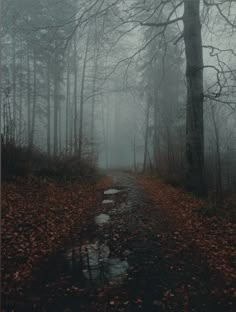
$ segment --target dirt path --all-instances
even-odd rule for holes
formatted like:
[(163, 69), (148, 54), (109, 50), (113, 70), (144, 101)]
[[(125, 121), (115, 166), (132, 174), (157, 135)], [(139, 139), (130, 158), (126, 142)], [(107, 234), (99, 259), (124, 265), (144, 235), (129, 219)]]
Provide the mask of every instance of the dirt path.
[(91, 215), (81, 228), (76, 229), (66, 246), (64, 246), (42, 264), (40, 271), (35, 272), (32, 283), (23, 290), (22, 296), (16, 298), (10, 302), (5, 302), (8, 311), (52, 311), (179, 311), (199, 311), (215, 312), (234, 311), (233, 304), (225, 297), (219, 298), (219, 294), (212, 293), (213, 286), (221, 281), (210, 273), (206, 264), (199, 256), (195, 246), (187, 246), (182, 254), (170, 254), (171, 247), (176, 241), (169, 236), (168, 246), (163, 245), (162, 234), (168, 230), (170, 225), (164, 214), (148, 200), (140, 186), (135, 182), (135, 178), (127, 174), (114, 172), (112, 174), (113, 184), (111, 188), (102, 193), (98, 194), (98, 202)]

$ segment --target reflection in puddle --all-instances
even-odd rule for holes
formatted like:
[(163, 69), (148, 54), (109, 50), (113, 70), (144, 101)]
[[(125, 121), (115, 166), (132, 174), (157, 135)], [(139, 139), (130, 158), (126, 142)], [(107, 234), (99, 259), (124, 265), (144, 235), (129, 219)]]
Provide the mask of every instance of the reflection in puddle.
[(80, 247), (73, 247), (75, 248), (70, 248), (65, 254), (65, 258), (66, 258), (69, 264), (70, 268), (74, 267), (73, 266), (73, 262), (79, 262), (81, 250), (80, 251)]
[(106, 199), (102, 201), (102, 204), (112, 204), (115, 202), (112, 200)]
[(116, 189), (109, 189), (103, 192), (105, 193), (103, 194), (107, 195), (111, 195), (116, 194), (120, 192), (120, 190)]
[(119, 281), (123, 279), (128, 269), (128, 262), (126, 261), (121, 261), (121, 260), (117, 258), (109, 259), (108, 260), (105, 264), (105, 276), (111, 281)]
[[(83, 273), (86, 279), (93, 280), (106, 280), (114, 282), (121, 282), (126, 275), (128, 268), (128, 261), (122, 261), (117, 258), (109, 258), (110, 252), (109, 247), (105, 243), (100, 245), (97, 241), (96, 243), (83, 245), (81, 248), (77, 247), (74, 248), (72, 252), (71, 248), (66, 254), (66, 257), (69, 262), (71, 270), (73, 268), (73, 264), (80, 265)], [(74, 261), (72, 260), (74, 256)]]
[(106, 244), (103, 244), (99, 245), (97, 241), (96, 243), (92, 244), (83, 245), (81, 248), (82, 262), (83, 269), (83, 273), (87, 279), (91, 279), (93, 280), (99, 277), (101, 269), (101, 265), (108, 257), (110, 253), (110, 249), (109, 248)]
[(103, 225), (105, 223), (109, 222), (110, 218), (110, 216), (106, 214), (101, 214), (95, 217), (95, 223), (99, 225)]

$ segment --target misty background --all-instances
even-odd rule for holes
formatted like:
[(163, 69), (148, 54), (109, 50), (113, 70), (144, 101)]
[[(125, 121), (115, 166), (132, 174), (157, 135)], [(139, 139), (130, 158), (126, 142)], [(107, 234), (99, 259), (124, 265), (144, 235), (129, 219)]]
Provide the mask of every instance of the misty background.
[[(185, 169), (186, 103), (187, 99), (185, 70), (186, 64), (182, 21), (178, 19), (183, 15), (183, 1), (97, 0), (93, 1), (57, 0), (1, 0), (1, 81), (1, 129), (2, 143), (37, 149), (45, 153), (50, 157), (65, 157), (75, 155), (80, 159), (87, 159), (105, 169), (117, 168), (156, 172), (172, 181), (182, 181)], [(208, 182), (212, 189), (216, 189), (220, 178), (223, 189), (228, 190), (235, 188), (236, 170), (236, 104), (235, 98), (236, 84), (236, 56), (235, 19), (236, 7), (234, 1), (202, 1), (200, 5), (200, 17), (202, 25), (202, 48), (204, 59), (204, 131), (206, 175)], [(164, 24), (172, 19), (176, 19), (176, 23)], [(164, 23), (156, 28), (155, 23)]]

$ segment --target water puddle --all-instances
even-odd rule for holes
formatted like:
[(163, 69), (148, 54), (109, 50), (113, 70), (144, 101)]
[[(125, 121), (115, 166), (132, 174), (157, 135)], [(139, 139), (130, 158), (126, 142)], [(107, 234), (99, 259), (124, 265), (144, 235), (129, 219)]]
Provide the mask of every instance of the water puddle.
[(117, 258), (109, 258), (110, 250), (106, 243), (101, 244), (98, 242), (94, 242), (96, 243), (83, 245), (80, 247), (76, 247), (67, 251), (65, 256), (69, 264), (70, 269), (74, 270), (74, 266), (79, 266), (82, 271), (84, 276), (87, 280), (94, 281), (108, 281), (117, 283), (121, 282), (126, 277), (128, 268), (128, 262), (124, 260), (124, 262)]
[(106, 214), (101, 214), (95, 217), (95, 223), (101, 226), (110, 221), (110, 216)]
[(113, 200), (106, 199), (102, 201), (102, 204), (114, 204), (114, 200)]
[(80, 257), (81, 249), (80, 247), (73, 247), (75, 248), (71, 248), (65, 253), (65, 257), (68, 262), (68, 263), (71, 269), (73, 266), (73, 262), (78, 262), (80, 258), (78, 257)]
[(116, 194), (120, 192), (120, 190), (116, 189), (109, 189), (103, 192), (105, 193), (103, 194), (107, 195), (111, 195)]
[(111, 209), (109, 212), (110, 216), (111, 215), (123, 214), (127, 212), (127, 204), (125, 203), (123, 203), (119, 205), (119, 207)]
[[(94, 217), (94, 221), (100, 228), (95, 227), (95, 236), (93, 241), (70, 249), (65, 254), (65, 259), (69, 268), (73, 273), (74, 277), (76, 272), (83, 275), (85, 281), (89, 282), (100, 287), (100, 284), (108, 283), (121, 283), (128, 275), (129, 264), (126, 260), (129, 254), (123, 253), (124, 260), (111, 255), (110, 249), (107, 242), (109, 241), (110, 237), (110, 228), (105, 226), (111, 219), (110, 214), (102, 213)], [(119, 204), (119, 207), (115, 207), (115, 199), (106, 198), (102, 201), (102, 205), (114, 205), (110, 207), (113, 215), (126, 211), (126, 204)], [(112, 195), (122, 192), (118, 189), (112, 188), (104, 191), (104, 195)]]
[(125, 278), (127, 271), (129, 267), (128, 262), (125, 260), (121, 261), (121, 260), (117, 258), (109, 259), (108, 260), (105, 264), (105, 275), (108, 279), (108, 280), (116, 282), (121, 282), (123, 278)]

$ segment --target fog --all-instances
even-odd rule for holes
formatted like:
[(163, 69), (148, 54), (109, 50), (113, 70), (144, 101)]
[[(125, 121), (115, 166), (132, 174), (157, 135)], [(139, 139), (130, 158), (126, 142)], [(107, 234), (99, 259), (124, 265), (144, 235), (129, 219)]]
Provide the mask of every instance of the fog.
[[(33, 1), (27, 0), (1, 0), (1, 44), (0, 48), (1, 84), (1, 125), (2, 143), (6, 144), (10, 142), (23, 147), (37, 148), (51, 157), (65, 157), (73, 155), (96, 163), (99, 167), (108, 169), (119, 168), (140, 171), (148, 170), (173, 179), (182, 180), (188, 167), (196, 168), (191, 159), (200, 157), (204, 153), (205, 165), (200, 165), (212, 188), (217, 188), (219, 177), (224, 188), (232, 188), (235, 182), (236, 168), (235, 94), (236, 86), (236, 58), (235, 19), (236, 7), (234, 1), (200, 1), (199, 17), (202, 27), (198, 29), (198, 21), (191, 20), (191, 15), (196, 16), (195, 4), (189, 7), (186, 1), (142, 1), (138, 0), (120, 1), (98, 0), (94, 1), (56, 0)], [(187, 93), (195, 92), (201, 84), (194, 86), (194, 74), (189, 80), (185, 70), (188, 64), (198, 67), (203, 76), (204, 101), (194, 108), (192, 112), (199, 107), (200, 112), (193, 116), (187, 105)], [(205, 148), (198, 146), (189, 138), (201, 133), (201, 138), (205, 143)], [(199, 52), (191, 60), (186, 49), (189, 45), (190, 51), (192, 43)], [(189, 158), (185, 154), (189, 147), (194, 155)], [(198, 125), (187, 128), (190, 119)], [(197, 42), (198, 30), (202, 38), (202, 44)], [(200, 121), (204, 116), (204, 131), (201, 130)], [(203, 54), (203, 66), (198, 62)], [(212, 172), (218, 172), (218, 179)], [(189, 26), (190, 35), (186, 35)], [(203, 112), (201, 117), (201, 104)]]

